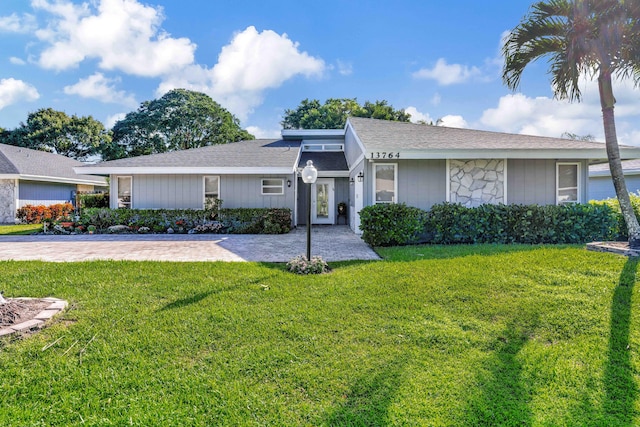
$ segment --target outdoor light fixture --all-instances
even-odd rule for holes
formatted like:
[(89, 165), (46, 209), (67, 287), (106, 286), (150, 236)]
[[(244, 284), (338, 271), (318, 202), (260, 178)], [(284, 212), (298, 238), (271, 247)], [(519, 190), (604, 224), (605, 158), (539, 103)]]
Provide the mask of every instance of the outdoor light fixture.
[(291, 188), (289, 187), (291, 187), (291, 180), (289, 179), (287, 179), (287, 187)]
[(363, 182), (364, 176), (363, 170), (362, 172), (361, 170), (357, 176), (358, 182)]
[(313, 165), (312, 160), (308, 160), (306, 165), (302, 171), (301, 176), (304, 183), (308, 184), (307, 199), (308, 203), (307, 218), (307, 239), (306, 254), (307, 260), (311, 260), (311, 193), (311, 189), (312, 185), (316, 182), (318, 175), (318, 171)]

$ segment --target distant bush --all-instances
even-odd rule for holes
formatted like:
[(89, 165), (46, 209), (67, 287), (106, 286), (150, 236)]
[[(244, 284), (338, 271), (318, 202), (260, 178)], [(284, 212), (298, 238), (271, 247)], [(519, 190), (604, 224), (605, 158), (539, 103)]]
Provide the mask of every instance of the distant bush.
[(92, 208), (109, 208), (109, 193), (79, 193), (78, 196), (79, 209)]
[[(616, 225), (614, 230), (614, 238), (618, 240), (628, 240), (628, 232), (617, 198), (612, 198), (599, 201), (590, 201), (589, 204), (597, 206), (608, 206), (612, 211), (616, 221)], [(630, 200), (634, 211), (637, 217), (640, 217), (640, 192), (638, 193), (630, 193)]]
[(249, 209), (244, 208), (232, 209), (219, 209), (216, 213), (216, 221), (212, 221), (212, 212), (208, 210), (176, 210), (160, 209), (156, 210), (146, 209), (119, 209), (90, 208), (82, 210), (79, 221), (83, 226), (94, 225), (98, 230), (105, 231), (109, 226), (122, 225), (129, 226), (134, 233), (142, 227), (148, 228), (151, 232), (163, 233), (170, 229), (177, 233), (203, 233), (207, 232), (245, 234), (280, 234), (289, 232), (291, 228), (291, 210), (282, 208), (277, 209), (271, 208)]
[(61, 204), (55, 204), (47, 206), (43, 205), (25, 205), (17, 210), (16, 217), (20, 222), (30, 224), (38, 224), (48, 220), (57, 221), (68, 218), (74, 211), (74, 206), (70, 203), (65, 203)]
[(433, 206), (428, 212), (402, 205), (395, 209), (388, 205), (377, 205), (363, 209), (365, 216), (361, 215), (361, 228), (363, 232), (363, 239), (372, 246), (383, 246), (412, 244), (418, 242), (442, 244), (479, 243), (518, 243), (539, 244), (582, 243), (594, 240), (606, 240), (615, 238), (619, 225), (615, 212), (607, 205), (580, 204), (550, 205), (496, 205), (486, 204), (471, 209), (460, 204), (444, 203)]

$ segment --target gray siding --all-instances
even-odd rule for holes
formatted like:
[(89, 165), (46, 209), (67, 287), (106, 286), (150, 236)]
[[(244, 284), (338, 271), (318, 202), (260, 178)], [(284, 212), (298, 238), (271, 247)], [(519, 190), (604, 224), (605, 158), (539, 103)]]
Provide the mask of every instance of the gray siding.
[[(204, 201), (203, 175), (133, 175), (132, 208), (139, 209), (202, 209)], [(292, 176), (254, 175), (219, 175), (220, 179), (220, 197), (223, 201), (222, 207), (228, 208), (245, 207), (249, 208), (270, 207), (277, 208), (286, 207), (294, 210), (294, 186), (287, 187), (286, 182)], [(284, 180), (284, 195), (261, 195), (262, 178), (280, 178)], [(115, 184), (117, 181), (117, 176), (111, 176), (111, 207), (115, 208), (117, 201)]]
[(19, 181), (19, 192), (18, 208), (27, 205), (50, 205), (54, 204), (72, 202), (72, 194), (76, 189), (76, 185), (72, 184), (66, 184), (30, 181)]
[(537, 204), (541, 205), (556, 204), (556, 164), (559, 162), (580, 162), (581, 183), (582, 189), (580, 201), (584, 203), (588, 200), (588, 183), (587, 179), (588, 171), (588, 163), (584, 160), (576, 160), (534, 159), (508, 159), (507, 166), (507, 204)]
[[(589, 187), (588, 196), (589, 200), (601, 200), (616, 197), (615, 190), (610, 176), (589, 177)], [(627, 175), (625, 178), (626, 185), (629, 192), (638, 194), (640, 191), (640, 175)]]
[(363, 153), (363, 152), (356, 140), (356, 138), (351, 128), (349, 128), (345, 136), (345, 157), (347, 161), (349, 168), (352, 168), (355, 163)]
[[(397, 164), (398, 182), (398, 190), (397, 201), (401, 203), (427, 210), (435, 204), (446, 201), (446, 159), (430, 159), (428, 160), (408, 160), (384, 161), (379, 163)], [(373, 195), (373, 163), (367, 161), (365, 173), (364, 206), (374, 204)]]

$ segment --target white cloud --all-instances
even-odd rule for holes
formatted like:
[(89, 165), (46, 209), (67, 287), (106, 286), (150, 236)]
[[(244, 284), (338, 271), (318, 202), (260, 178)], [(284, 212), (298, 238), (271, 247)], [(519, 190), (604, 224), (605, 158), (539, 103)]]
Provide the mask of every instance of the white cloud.
[(255, 27), (251, 26), (234, 36), (230, 43), (222, 48), (216, 65), (211, 69), (198, 65), (185, 67), (164, 80), (157, 90), (158, 97), (174, 88), (184, 88), (201, 91), (209, 95), (244, 121), (256, 106), (261, 104), (266, 90), (279, 87), (286, 81), (300, 74), (308, 78), (321, 76), (326, 68), (324, 61), (299, 50), (298, 42), (294, 42), (285, 34), (281, 35), (271, 30), (258, 32)]
[(435, 93), (431, 99), (431, 104), (435, 106), (438, 106), (441, 102), (441, 96), (439, 93)]
[(112, 115), (108, 116), (104, 124), (106, 129), (112, 129), (115, 124), (126, 117), (126, 113), (119, 113)]
[(84, 79), (82, 79), (74, 85), (64, 87), (64, 93), (76, 95), (86, 98), (93, 98), (105, 103), (116, 103), (131, 107), (134, 107), (138, 104), (132, 94), (128, 94), (124, 91), (117, 91), (114, 84), (120, 82), (119, 78), (110, 79), (105, 77), (102, 73), (96, 73)]
[(10, 63), (16, 65), (25, 65), (26, 63), (27, 62), (22, 59), (17, 57), (10, 57), (9, 60)]
[(428, 113), (423, 113), (417, 110), (417, 108), (412, 106), (410, 106), (406, 108), (405, 107), (404, 111), (409, 114), (411, 115), (410, 120), (412, 123), (416, 123), (421, 122), (429, 123), (433, 122), (433, 120)]
[(426, 68), (421, 69), (413, 73), (413, 77), (419, 79), (431, 79), (436, 80), (439, 84), (444, 86), (448, 85), (464, 83), (468, 82), (473, 78), (481, 75), (481, 70), (474, 66), (470, 67), (457, 64), (448, 64), (444, 58), (439, 58), (434, 67), (430, 69)]
[(0, 79), (0, 110), (8, 106), (21, 101), (36, 101), (40, 96), (37, 90), (34, 86), (24, 82), (24, 81), (9, 78), (7, 79)]
[(338, 71), (341, 75), (346, 76), (351, 75), (353, 72), (353, 65), (352, 63), (343, 61), (338, 59), (337, 62)]
[[(540, 97), (532, 98), (520, 93), (506, 95), (500, 98), (496, 107), (484, 111), (480, 120), (483, 125), (505, 132), (526, 134), (555, 137), (560, 137), (563, 133), (568, 132), (583, 136), (592, 135), (598, 140), (603, 140), (604, 136), (600, 103), (597, 82), (589, 81), (585, 81), (581, 84), (582, 94), (582, 102), (571, 102), (564, 100), (558, 100), (548, 97)], [(640, 143), (636, 138), (640, 133), (637, 129), (637, 124), (640, 114), (640, 104), (638, 100), (639, 90), (635, 89), (632, 81), (627, 80), (614, 83), (614, 93), (617, 99), (615, 111), (619, 143), (634, 144)]]
[(23, 33), (28, 33), (34, 31), (36, 28), (36, 21), (34, 16), (29, 14), (23, 14), (22, 16), (18, 16), (18, 15), (14, 13), (8, 16), (0, 16), (0, 32)]
[(456, 128), (468, 128), (469, 126), (465, 119), (459, 115), (446, 115), (438, 120), (438, 126), (442, 126)]
[(44, 68), (62, 70), (78, 66), (83, 61), (90, 58), (98, 58), (101, 69), (112, 70), (120, 70), (130, 74), (150, 77), (161, 76), (193, 63), (196, 46), (188, 38), (173, 38), (159, 28), (164, 18), (161, 8), (144, 5), (135, 0), (100, 0), (91, 4), (97, 6), (97, 10), (91, 9), (88, 3), (77, 5), (67, 0), (32, 0), (32, 6), (50, 13), (56, 17), (49, 22), (49, 26), (36, 32), (38, 38), (49, 45), (40, 55), (39, 64)]
[(281, 137), (281, 129), (263, 129), (259, 127), (255, 126), (248, 126), (246, 129), (248, 132), (254, 135), (256, 139), (276, 139)]

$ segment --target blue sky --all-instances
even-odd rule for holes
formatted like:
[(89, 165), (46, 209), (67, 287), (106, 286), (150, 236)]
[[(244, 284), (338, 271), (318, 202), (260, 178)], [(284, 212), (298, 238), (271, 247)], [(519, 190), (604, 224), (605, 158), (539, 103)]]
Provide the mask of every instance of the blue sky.
[[(205, 92), (237, 116), (243, 126), (259, 137), (277, 137), (284, 110), (295, 108), (304, 98), (357, 98), (359, 102), (381, 100), (412, 113), (414, 119), (441, 120), (449, 126), (559, 137), (564, 132), (603, 138), (597, 86), (585, 80), (583, 87), (584, 99), (580, 104), (554, 100), (545, 62), (536, 63), (526, 70), (519, 90), (513, 93), (501, 83), (500, 41), (504, 34), (518, 24), (532, 2), (523, 0), (505, 2), (449, 1), (367, 1), (325, 0), (321, 2), (290, 1), (102, 0), (1, 0), (0, 5), (0, 127), (14, 128), (34, 110), (50, 107), (70, 114), (90, 115), (109, 126), (126, 113), (135, 110), (141, 101), (156, 99), (171, 88), (182, 87)], [(616, 84), (618, 131), (620, 143), (640, 145), (640, 98), (631, 81)]]

